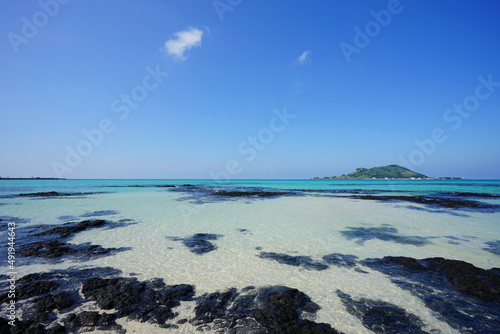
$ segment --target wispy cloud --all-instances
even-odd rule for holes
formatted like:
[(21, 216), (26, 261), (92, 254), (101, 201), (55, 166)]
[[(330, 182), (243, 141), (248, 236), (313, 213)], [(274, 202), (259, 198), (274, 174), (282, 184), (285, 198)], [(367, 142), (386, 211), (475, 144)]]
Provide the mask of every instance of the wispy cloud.
[(174, 37), (165, 42), (165, 49), (168, 54), (173, 56), (178, 59), (182, 60), (186, 59), (185, 55), (184, 55), (186, 51), (192, 48), (201, 46), (201, 42), (203, 34), (203, 31), (195, 28), (188, 28), (187, 30), (176, 32), (174, 33)]
[(305, 50), (296, 60), (296, 62), (301, 65), (309, 61), (311, 53), (311, 51), (309, 50)]

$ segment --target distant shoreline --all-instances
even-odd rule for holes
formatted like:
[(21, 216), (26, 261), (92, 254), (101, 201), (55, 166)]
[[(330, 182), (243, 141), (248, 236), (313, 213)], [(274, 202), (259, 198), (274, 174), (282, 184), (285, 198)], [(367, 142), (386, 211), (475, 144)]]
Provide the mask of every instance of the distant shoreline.
[(64, 178), (50, 178), (40, 177), (22, 178), (16, 178), (4, 177), (0, 177), (0, 180), (67, 180)]

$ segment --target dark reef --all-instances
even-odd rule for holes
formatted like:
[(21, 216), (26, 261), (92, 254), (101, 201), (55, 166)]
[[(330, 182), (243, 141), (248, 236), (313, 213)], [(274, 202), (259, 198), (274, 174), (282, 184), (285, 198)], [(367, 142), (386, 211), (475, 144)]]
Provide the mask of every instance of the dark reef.
[(488, 247), (484, 248), (483, 249), (494, 254), (499, 255), (500, 255), (500, 240), (497, 240), (493, 241), (485, 242)]
[(464, 199), (459, 197), (445, 196), (410, 196), (388, 195), (350, 195), (346, 197), (357, 199), (371, 200), (384, 201), (403, 201), (422, 204), (432, 206), (442, 207), (454, 209), (487, 209), (496, 211), (500, 209), (500, 205), (481, 202), (473, 200)]
[[(155, 279), (140, 281), (136, 278), (125, 278), (120, 276), (121, 272), (110, 267), (100, 268), (84, 268), (75, 267), (65, 270), (55, 270), (50, 272), (27, 275), (18, 280), (18, 290), (17, 307), (23, 307), (23, 321), (15, 320), (16, 327), (10, 327), (7, 319), (0, 319), (0, 332), (5, 333), (70, 333), (97, 330), (112, 331), (125, 334), (125, 330), (115, 321), (120, 318), (159, 325), (159, 327), (176, 329), (179, 325), (188, 323), (193, 326), (193, 331), (214, 330), (225, 333), (339, 333), (329, 325), (303, 319), (302, 314), (308, 314), (308, 318), (313, 318), (319, 307), (306, 295), (298, 290), (281, 286), (274, 286), (258, 288), (248, 287), (241, 290), (233, 289), (196, 296), (194, 286), (185, 284), (168, 285), (161, 279)], [(197, 304), (190, 316), (181, 318), (174, 309), (184, 301), (193, 301)], [(6, 292), (0, 295), (0, 302), (4, 305), (10, 303)], [(62, 325), (57, 322), (57, 314), (63, 316)], [(94, 306), (88, 302), (95, 302)]]
[[(194, 286), (187, 284), (168, 285), (161, 279), (140, 280), (135, 277), (122, 277), (120, 271), (109, 267), (100, 268), (72, 267), (68, 269), (30, 274), (20, 278), (16, 284), (16, 306), (23, 309), (21, 321), (15, 319), (16, 327), (11, 327), (6, 319), (0, 319), (0, 332), (5, 333), (69, 333), (97, 330), (125, 333), (125, 329), (118, 324), (117, 319), (151, 323), (163, 328), (176, 329), (181, 325), (193, 326), (193, 332), (211, 330), (223, 333), (339, 333), (330, 324), (313, 322), (320, 307), (301, 291), (285, 286), (248, 287), (241, 289), (234, 288), (198, 295)], [(500, 327), (500, 268), (484, 270), (462, 261), (433, 258), (418, 260), (406, 257), (386, 257), (382, 259), (367, 259), (359, 263), (388, 275), (396, 285), (418, 297), (435, 313), (438, 318), (457, 330), (475, 333), (492, 333)], [(405, 309), (385, 301), (350, 295), (337, 289), (336, 295), (342, 302), (346, 311), (360, 319), (364, 326), (376, 333), (422, 333), (426, 330), (424, 321)], [(334, 253), (323, 257), (325, 262), (350, 268), (358, 263), (355, 256)], [(7, 277), (3, 275), (0, 287), (0, 301), (4, 310), (9, 304)], [(299, 256), (292, 258), (276, 253), (270, 258), (289, 261), (299, 267), (309, 262)], [(175, 308), (184, 302), (191, 302), (196, 305), (188, 313), (180, 315)]]
[(242, 289), (239, 293), (235, 288), (226, 291), (207, 294), (198, 299), (194, 317), (190, 323), (199, 326), (206, 326), (210, 329), (220, 330), (224, 333), (312, 333), (339, 333), (328, 324), (318, 323), (300, 318), (303, 312), (313, 315), (320, 309), (318, 305), (312, 302), (308, 296), (298, 290), (282, 286), (274, 286), (261, 288), (250, 287)]
[(348, 255), (336, 253), (335, 253), (323, 256), (323, 260), (328, 264), (334, 265), (340, 267), (354, 268), (356, 266), (358, 257), (354, 255)]
[(335, 292), (345, 306), (348, 312), (360, 319), (365, 327), (376, 333), (401, 333), (422, 334), (427, 332), (422, 330), (423, 322), (416, 316), (393, 304), (378, 300), (374, 300), (365, 298), (355, 299), (339, 290)]
[(183, 193), (185, 195), (178, 200), (182, 201), (188, 201), (197, 204), (214, 203), (224, 201), (245, 200), (270, 199), (285, 196), (289, 196), (298, 194), (298, 192), (292, 191), (276, 191), (275, 189), (271, 189), (258, 187), (224, 187), (208, 185), (201, 186), (187, 185), (171, 187), (168, 191)]
[(426, 237), (414, 236), (406, 236), (398, 234), (398, 230), (395, 228), (388, 225), (378, 227), (347, 227), (348, 230), (342, 231), (340, 232), (343, 236), (349, 240), (355, 239), (358, 244), (364, 244), (366, 241), (376, 239), (384, 241), (388, 241), (402, 244), (406, 244), (418, 246), (422, 246), (430, 243)]
[(53, 191), (48, 192), (28, 193), (23, 193), (15, 195), (9, 195), (6, 197), (29, 197), (40, 198), (59, 197), (82, 196), (97, 194), (95, 193), (65, 193)]
[(275, 197), (289, 195), (293, 194), (291, 192), (277, 191), (231, 191), (221, 190), (217, 190), (210, 193), (214, 196), (233, 197), (248, 197), (250, 198), (255, 197), (259, 198), (260, 197)]
[(311, 258), (307, 256), (294, 256), (282, 253), (266, 252), (262, 252), (257, 256), (264, 259), (268, 259), (276, 261), (280, 263), (299, 267), (310, 270), (316, 270), (321, 271), (329, 268), (328, 266), (322, 263), (315, 261)]
[(361, 262), (364, 265), (389, 275), (394, 283), (401, 288), (407, 290), (413, 295), (421, 299), (427, 307), (435, 312), (440, 320), (444, 321), (457, 330), (468, 328), (470, 333), (492, 333), (500, 327), (500, 268), (494, 268), (487, 270), (475, 267), (467, 262), (440, 258), (430, 258), (419, 260), (407, 257), (386, 257), (382, 259), (367, 259)]
[(118, 214), (118, 211), (112, 210), (99, 210), (101, 211), (96, 211), (90, 212), (80, 215), (80, 217), (85, 218), (92, 217), (105, 216), (110, 215), (114, 215)]
[(222, 235), (217, 234), (201, 233), (197, 233), (189, 237), (184, 238), (178, 237), (168, 237), (166, 238), (175, 241), (182, 241), (185, 246), (192, 252), (196, 254), (201, 255), (217, 249), (217, 246), (210, 241), (219, 239)]
[[(57, 263), (69, 259), (76, 261), (86, 261), (105, 256), (110, 256), (122, 251), (131, 250), (127, 247), (115, 248), (104, 248), (99, 245), (93, 245), (89, 243), (79, 244), (70, 243), (69, 241), (75, 234), (83, 231), (97, 228), (110, 229), (125, 226), (132, 223), (115, 223), (103, 220), (85, 220), (80, 222), (70, 222), (53, 227), (53, 225), (43, 225), (22, 227), (18, 227), (16, 231), (16, 245), (19, 256), (16, 260), (20, 264), (27, 262), (27, 258), (35, 258), (36, 261)], [(38, 240), (34, 242), (31, 240)]]

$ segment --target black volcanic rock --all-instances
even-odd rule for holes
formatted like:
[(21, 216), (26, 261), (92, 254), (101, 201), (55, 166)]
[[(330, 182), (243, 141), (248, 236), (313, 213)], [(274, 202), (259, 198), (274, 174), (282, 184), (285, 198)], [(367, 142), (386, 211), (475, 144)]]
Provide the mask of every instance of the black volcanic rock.
[(416, 316), (393, 304), (383, 301), (364, 298), (356, 299), (347, 294), (337, 290), (337, 294), (346, 307), (347, 311), (361, 320), (364, 326), (374, 332), (383, 334), (388, 333), (400, 333), (423, 334), (428, 332), (422, 330), (423, 322)]
[(410, 236), (400, 235), (397, 229), (393, 227), (389, 226), (382, 226), (378, 227), (346, 227), (348, 229), (340, 232), (343, 236), (349, 240), (355, 239), (357, 243), (362, 245), (366, 241), (374, 239), (393, 242), (403, 244), (408, 244), (418, 246), (422, 246), (430, 243), (427, 238), (418, 236)]
[(252, 287), (246, 288), (239, 292), (235, 288), (226, 291), (207, 294), (198, 299), (194, 318), (190, 321), (194, 324), (206, 329), (219, 330), (225, 333), (323, 333), (340, 333), (327, 324), (317, 323), (300, 318), (303, 312), (314, 314), (319, 310), (319, 306), (313, 303), (309, 297), (298, 290), (280, 286), (273, 286), (257, 289)]
[[(240, 289), (232, 288), (224, 291), (208, 293), (196, 297), (194, 286), (185, 284), (167, 285), (161, 278), (142, 281), (132, 277), (121, 277), (119, 271), (112, 268), (95, 268), (76, 267), (67, 269), (26, 275), (19, 279), (17, 287), (20, 294), (16, 304), (23, 309), (22, 320), (16, 322), (16, 330), (12, 333), (72, 333), (99, 330), (108, 332), (125, 333), (125, 329), (118, 324), (118, 320), (145, 322), (157, 325), (162, 328), (175, 330), (181, 325), (192, 326), (192, 332), (209, 330), (215, 332), (233, 334), (262, 333), (305, 334), (331, 334), (340, 333), (328, 324), (313, 321), (320, 307), (301, 291), (285, 286), (250, 287)], [(339, 295), (349, 311), (357, 310), (356, 314), (367, 327), (377, 332), (384, 327), (389, 332), (405, 332), (419, 333), (421, 321), (398, 306), (380, 301)], [(191, 313), (186, 313), (179, 317), (175, 309), (185, 300), (197, 303)], [(5, 319), (0, 319), (0, 331), (9, 333), (11, 329)], [(91, 301), (95, 302), (95, 309), (89, 310), (81, 309)], [(331, 257), (336, 261), (338, 255)]]
[(493, 270), (487, 270), (476, 267), (469, 263), (463, 261), (440, 258), (428, 258), (421, 260), (416, 260), (412, 258), (404, 257), (385, 257), (384, 260), (412, 269), (426, 271), (430, 271), (442, 274), (451, 285), (458, 290), (478, 298), (494, 302), (500, 302), (500, 275)]
[(103, 313), (99, 313), (94, 311), (84, 311), (77, 314), (72, 314), (65, 318), (63, 321), (66, 327), (70, 329), (75, 329), (81, 330), (84, 328), (90, 329), (103, 328), (109, 329), (110, 326), (116, 326), (116, 315), (112, 314)]
[(323, 260), (328, 264), (334, 265), (339, 267), (343, 267), (352, 268), (356, 266), (357, 260), (358, 257), (354, 255), (348, 255), (336, 253), (335, 253), (323, 256)]
[(500, 297), (500, 270), (496, 268), (485, 270), (463, 261), (440, 258), (430, 258), (419, 260), (407, 257), (386, 257), (382, 259), (367, 259), (360, 262), (364, 265), (389, 275), (393, 283), (403, 289), (407, 290), (413, 295), (421, 299), (427, 307), (435, 312), (440, 320), (447, 322), (450, 326), (460, 331), (464, 328), (468, 328), (471, 333), (492, 333), (500, 327), (499, 307)]
[(266, 252), (262, 252), (257, 256), (261, 258), (273, 260), (283, 264), (300, 267), (305, 269), (321, 271), (329, 268), (328, 266), (322, 263), (315, 261), (310, 257), (306, 256), (297, 256), (289, 255), (284, 253)]
[(428, 265), (430, 269), (442, 273), (450, 284), (460, 291), (469, 294), (478, 298), (498, 303), (500, 302), (500, 275), (489, 270), (485, 270), (463, 261), (453, 260), (449, 260), (442, 258), (428, 258), (424, 260)]
[(50, 197), (64, 197), (73, 196), (92, 195), (96, 193), (63, 193), (54, 191), (50, 191), (50, 192), (27, 193), (23, 193), (11, 196), (14, 197), (39, 197), (43, 198)]
[(457, 209), (500, 209), (500, 205), (486, 203), (460, 198), (456, 198), (445, 196), (410, 196), (388, 195), (350, 195), (346, 197), (355, 199), (359, 199), (383, 201), (404, 201), (434, 206)]
[(190, 300), (194, 294), (194, 287), (190, 285), (180, 285), (168, 286), (160, 280), (141, 282), (134, 278), (91, 278), (83, 281), (82, 294), (89, 300), (96, 301), (100, 308), (106, 310), (115, 309), (118, 317), (126, 316), (133, 320), (138, 320), (142, 322), (150, 321), (164, 326), (167, 320), (175, 317), (172, 308), (180, 305), (180, 301), (185, 300)]
[[(18, 229), (16, 242), (18, 246), (18, 254), (23, 257), (37, 257), (40, 261), (59, 262), (66, 258), (81, 261), (85, 261), (105, 256), (132, 249), (127, 247), (117, 248), (104, 248), (99, 245), (93, 245), (89, 243), (79, 244), (73, 244), (66, 241), (75, 234), (84, 231), (96, 228), (103, 228), (110, 229), (125, 226), (133, 223), (115, 223), (99, 219), (97, 220), (86, 220), (79, 222), (71, 222), (56, 226), (56, 227), (44, 225), (23, 227)], [(40, 241), (31, 242), (32, 239), (37, 239)], [(18, 261), (23, 262), (21, 256)]]
[(288, 195), (293, 194), (289, 192), (277, 191), (232, 191), (218, 190), (213, 192), (210, 194), (214, 196), (235, 197), (275, 197)]
[(100, 220), (85, 220), (81, 222), (77, 223), (67, 223), (57, 227), (35, 234), (35, 236), (40, 236), (58, 234), (60, 238), (65, 238), (69, 236), (74, 233), (80, 232), (88, 229), (105, 226), (106, 222), (107, 221), (99, 219)]
[(192, 252), (196, 254), (201, 255), (217, 249), (217, 246), (210, 241), (218, 239), (223, 236), (218, 234), (202, 233), (197, 233), (189, 237), (184, 238), (178, 237), (166, 237), (169, 239), (175, 241), (182, 241), (185, 246)]
[(58, 292), (60, 293), (50, 294), (46, 296), (35, 299), (33, 302), (35, 305), (36, 312), (43, 314), (46, 314), (55, 310), (64, 310), (72, 306), (75, 302), (75, 301), (68, 292)]

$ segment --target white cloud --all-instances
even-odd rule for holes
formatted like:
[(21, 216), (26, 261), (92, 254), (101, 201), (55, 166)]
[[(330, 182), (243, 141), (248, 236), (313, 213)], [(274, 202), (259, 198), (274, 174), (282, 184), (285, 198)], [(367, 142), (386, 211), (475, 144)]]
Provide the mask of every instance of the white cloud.
[(296, 59), (297, 63), (301, 65), (305, 63), (309, 60), (311, 53), (311, 51), (310, 50), (306, 50)]
[(165, 48), (168, 54), (173, 56), (178, 59), (184, 60), (185, 58), (184, 53), (188, 50), (192, 48), (201, 46), (201, 42), (203, 34), (203, 31), (195, 28), (190, 28), (183, 31), (175, 32), (174, 37), (165, 42)]

